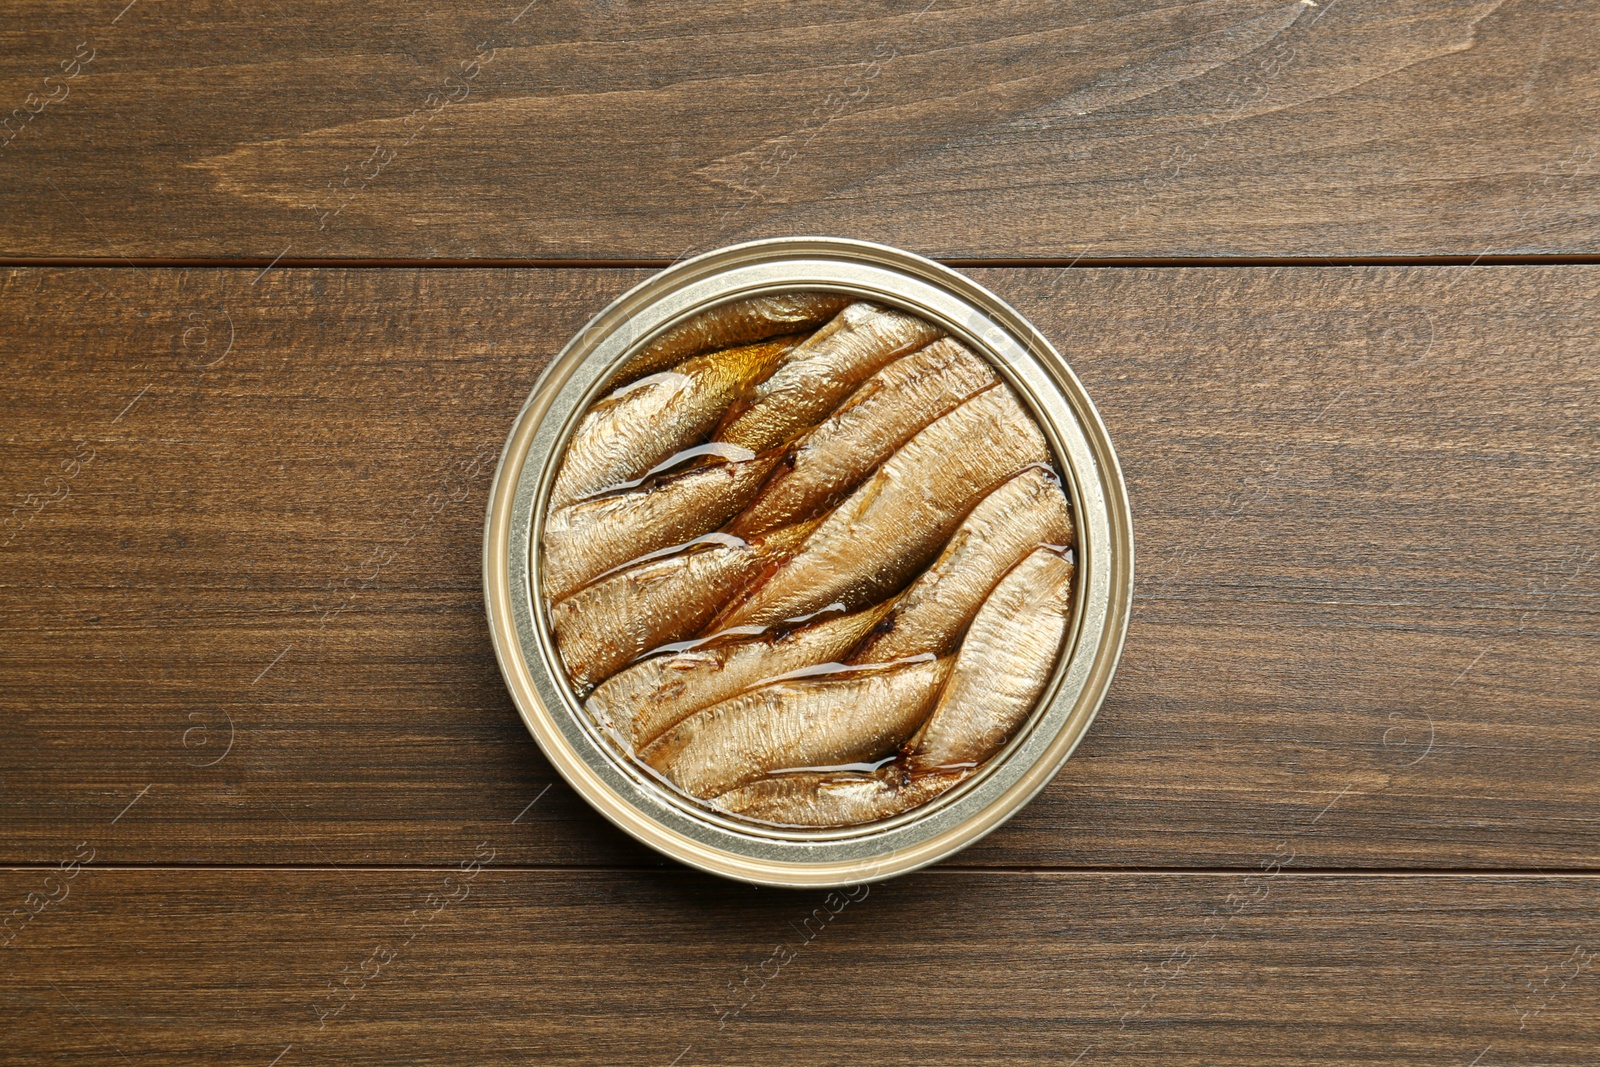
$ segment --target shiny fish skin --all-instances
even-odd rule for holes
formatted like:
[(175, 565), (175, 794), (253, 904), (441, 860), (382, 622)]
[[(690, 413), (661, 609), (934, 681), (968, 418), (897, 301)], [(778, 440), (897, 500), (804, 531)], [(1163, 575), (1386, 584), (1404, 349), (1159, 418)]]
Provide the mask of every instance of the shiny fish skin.
[(990, 366), (953, 339), (943, 338), (889, 364), (862, 384), (830, 417), (795, 441), (753, 504), (728, 529), (741, 536), (752, 536), (814, 515), (844, 496), (901, 444), (933, 420), (998, 380)]
[(872, 773), (832, 772), (795, 772), (768, 776), (716, 797), (711, 805), (728, 813), (773, 825), (817, 828), (863, 824), (889, 818), (928, 802), (971, 775), (969, 770), (937, 772), (908, 777), (897, 763)]
[(807, 614), (838, 600), (851, 611), (895, 591), (934, 555), (967, 512), (993, 488), (1029, 465), (1049, 463), (1051, 453), (1040, 429), (1003, 382), (975, 395), (913, 436), (840, 506), (827, 515), (794, 558), (738, 601), (718, 621), (718, 626), (766, 625)]
[(655, 484), (588, 500), (551, 512), (543, 533), (545, 590), (549, 600), (558, 600), (606, 572), (648, 553), (682, 543), (718, 528), (749, 503), (779, 458), (777, 453), (741, 461), (716, 463), (665, 477)]
[(783, 358), (772, 375), (757, 388), (755, 397), (748, 405), (735, 407), (715, 436), (719, 440), (740, 445), (759, 453), (785, 444), (792, 436), (818, 422), (863, 381), (891, 361), (942, 337), (942, 333), (919, 318), (864, 302), (852, 304)]
[(729, 537), (689, 547), (685, 551), (637, 564), (593, 583), (551, 606), (550, 614), (557, 647), (572, 682), (582, 693), (628, 665), (634, 658), (664, 644), (692, 636), (709, 621), (725, 598), (760, 571), (796, 546), (803, 531), (785, 531), (748, 543)]
[(694, 797), (707, 798), (732, 790), (775, 770), (865, 761), (884, 755), (903, 743), (924, 719), (929, 706), (950, 670), (950, 657), (835, 678), (822, 677), (779, 682), (753, 689), (699, 712), (674, 727), (641, 753), (643, 759)]
[(631, 380), (672, 366), (687, 357), (713, 350), (747, 344), (777, 335), (812, 328), (828, 321), (854, 299), (848, 295), (822, 292), (800, 292), (735, 300), (709, 309), (668, 330), (646, 346), (626, 364), (619, 376), (620, 380)]
[(936, 769), (978, 764), (992, 756), (1025, 720), (1053, 672), (1069, 617), (1073, 563), (1051, 548), (1039, 548), (1029, 555), (1001, 580), (977, 614), (962, 645), (953, 670), (935, 708), (911, 746), (907, 763), (913, 775)]
[(639, 750), (690, 715), (765, 680), (802, 668), (839, 660), (882, 617), (887, 605), (864, 612), (816, 622), (773, 638), (759, 638), (666, 654), (635, 664), (600, 685), (584, 705), (594, 720), (612, 729), (634, 750)]
[(793, 337), (699, 356), (677, 365), (672, 369), (634, 382), (599, 401), (585, 414), (566, 449), (548, 507), (558, 509), (631, 478), (640, 477), (653, 466), (703, 438), (718, 423), (730, 405), (754, 383), (765, 377), (783, 354), (794, 346)]
[(940, 654), (950, 650), (1001, 578), (1040, 544), (1070, 546), (1074, 535), (1068, 503), (1057, 476), (1043, 467), (1029, 467), (996, 489), (973, 509), (947, 543), (937, 560), (896, 599), (889, 613), (850, 658), (857, 663), (883, 662), (925, 652)]

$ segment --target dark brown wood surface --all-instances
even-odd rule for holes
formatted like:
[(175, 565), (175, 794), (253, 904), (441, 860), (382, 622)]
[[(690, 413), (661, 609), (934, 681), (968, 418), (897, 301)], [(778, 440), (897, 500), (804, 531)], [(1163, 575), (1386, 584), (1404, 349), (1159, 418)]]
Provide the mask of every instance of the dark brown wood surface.
[(211, 5), (17, 0), (0, 28), (0, 257), (667, 259), (751, 236), (813, 232), (872, 238), (946, 258), (1480, 255), (1484, 253), (1600, 253), (1600, 142), (1595, 135), (1600, 20), (1585, 0), (1211, 0), (1155, 7), (1135, 0), (856, 3), (647, 5), (536, 0), (532, 3)]
[[(647, 5), (596, 0), (259, 6), (18, 0), (0, 17), (0, 1060), (8, 1063), (891, 1064), (1368, 1064), (1519, 1067), (1600, 1063), (1600, 269), (1600, 14), (1591, 0), (1133, 0)], [(1060, 346), (1101, 408), (1128, 477), (1138, 550), (1135, 606), (1123, 662), (1098, 721), (1061, 775), (1005, 827), (936, 869), (831, 896), (753, 889), (694, 874), (627, 840), (556, 779), (511, 708), (489, 648), (479, 586), (487, 485), (509, 424), (547, 360), (596, 310), (669, 260), (743, 239), (800, 232), (876, 239), (955, 262), (1014, 304)]]
[[(553, 780), (506, 697), (487, 639), (480, 595), (480, 537), (487, 483), (508, 425), (547, 358), (591, 313), (645, 272), (584, 270), (13, 270), (4, 280), (7, 436), (0, 481), (16, 492), (4, 556), (0, 699), (7, 721), (4, 860), (45, 863), (140, 796), (103, 858), (122, 863), (440, 863), (544, 794), (499, 848), (517, 864), (655, 863)], [(1005, 828), (961, 856), (966, 865), (1252, 866), (1284, 841), (1304, 867), (1586, 868), (1594, 862), (1600, 727), (1597, 627), (1600, 429), (1594, 305), (1600, 267), (992, 269), (975, 273), (1059, 341), (1100, 406), (1124, 462), (1136, 517), (1138, 595), (1124, 660), (1101, 717), (1065, 773)]]
[[(42, 871), (0, 875), (5, 895), (58, 894), (5, 949), (8, 1021), (25, 1042), (8, 1063), (472, 1064), (767, 1064), (771, 1063), (1062, 1064), (1593, 1064), (1600, 993), (1593, 920), (1600, 892), (1594, 878), (1349, 876), (931, 872), (835, 894), (762, 891), (683, 872), (502, 870), (496, 858), (480, 869), (375, 871), (96, 871), (92, 864), (46, 891)], [(494, 845), (471, 844), (462, 855), (490, 857)]]

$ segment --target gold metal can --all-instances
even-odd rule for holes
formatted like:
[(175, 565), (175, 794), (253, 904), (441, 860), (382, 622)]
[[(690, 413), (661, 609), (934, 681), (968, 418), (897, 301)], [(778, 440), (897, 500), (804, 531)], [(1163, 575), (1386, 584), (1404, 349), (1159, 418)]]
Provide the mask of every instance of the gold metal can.
[[(611, 303), (565, 346), (538, 381), (509, 434), (490, 493), (484, 545), (485, 600), (492, 640), (510, 694), (535, 740), (563, 778), (605, 817), (645, 844), (694, 868), (742, 881), (781, 887), (831, 887), (886, 879), (944, 859), (998, 827), (1052, 779), (1087, 732), (1115, 672), (1126, 630), (1133, 583), (1133, 541), (1126, 489), (1111, 442), (1093, 403), (1063, 358), (1026, 319), (989, 291), (955, 271), (902, 250), (849, 239), (806, 237), (765, 240), (724, 248), (669, 267)], [(907, 311), (936, 325), (986, 358), (1031, 409), (1056, 454), (1076, 526), (1077, 577), (1073, 614), (1052, 679), (1024, 727), (970, 779), (921, 806), (879, 823), (824, 829), (772, 828), (726, 817), (692, 804), (629, 761), (597, 731), (570, 688), (557, 654), (539, 584), (543, 515), (565, 446), (581, 415), (640, 346), (693, 315), (729, 300), (801, 290), (834, 291)]]

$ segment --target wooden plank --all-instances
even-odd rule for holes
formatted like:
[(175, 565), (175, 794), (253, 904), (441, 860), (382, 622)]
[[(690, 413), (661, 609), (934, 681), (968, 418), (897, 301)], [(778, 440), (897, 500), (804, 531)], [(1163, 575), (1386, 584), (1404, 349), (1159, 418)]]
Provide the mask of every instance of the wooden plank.
[[(577, 270), (10, 270), (0, 286), (7, 376), (0, 384), (8, 544), (0, 552), (0, 706), (9, 725), (0, 806), (7, 862), (46, 862), (119, 820), (97, 846), (108, 863), (386, 863), (443, 862), (521, 813), (501, 855), (521, 864), (655, 863), (556, 784), (504, 697), (480, 615), (479, 544), (488, 473), (515, 412), (550, 352), (641, 272)], [(1064, 773), (1010, 824), (963, 855), (963, 864), (1252, 866), (1276, 853), (1295, 866), (1590, 868), (1600, 748), (1600, 672), (1596, 671), (1597, 378), (1594, 268), (986, 270), (974, 272), (1058, 340), (1103, 409), (1129, 478), (1139, 550), (1137, 603), (1123, 665), (1101, 717)]]
[(762, 891), (683, 873), (470, 870), (474, 849), (487, 858), (494, 845), (467, 845), (468, 871), (145, 871), (80, 869), (75, 880), (49, 882), (40, 869), (0, 877), (7, 900), (58, 895), (5, 949), (9, 1063), (69, 1062), (394, 1063), (698, 1064), (896, 1062), (961, 1065), (1054, 1062), (1210, 1064), (1591, 1064), (1600, 994), (1593, 937), (1600, 896), (1595, 878), (933, 873), (829, 895)]
[(218, 7), (24, 0), (0, 33), (0, 256), (663, 259), (753, 236), (815, 232), (874, 238), (942, 257), (1361, 256), (1600, 251), (1594, 113), (1600, 94), (1589, 60), (1600, 48), (1600, 24), (1553, 0), (1507, 5), (1500, 0), (1211, 0), (1155, 7), (1132, 0), (1089, 0), (1068, 10), (1037, 0), (958, 5), (918, 1), (598, 6), (579, 2), (275, 6), (270, 13)]

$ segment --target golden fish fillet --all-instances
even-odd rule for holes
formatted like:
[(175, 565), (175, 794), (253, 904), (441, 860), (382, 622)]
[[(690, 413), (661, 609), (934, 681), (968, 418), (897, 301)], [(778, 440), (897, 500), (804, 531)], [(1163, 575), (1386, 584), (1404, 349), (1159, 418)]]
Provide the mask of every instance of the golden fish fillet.
[(690, 715), (768, 679), (803, 668), (839, 660), (882, 616), (888, 605), (856, 614), (820, 621), (777, 635), (690, 649), (645, 660), (607, 680), (588, 698), (585, 706), (595, 721), (612, 729), (636, 751)]
[(776, 454), (698, 467), (619, 493), (584, 500), (550, 513), (543, 532), (545, 589), (549, 600), (561, 599), (607, 571), (655, 551), (688, 541), (718, 528), (750, 502), (780, 456)]
[(771, 376), (758, 387), (753, 400), (730, 411), (715, 438), (762, 452), (783, 444), (798, 432), (816, 424), (858, 385), (892, 360), (941, 338), (941, 332), (917, 317), (867, 303), (853, 303), (785, 356)]
[(989, 594), (1005, 574), (1041, 544), (1071, 546), (1074, 534), (1067, 500), (1057, 476), (1045, 467), (1027, 468), (986, 496), (966, 517), (934, 563), (894, 600), (891, 610), (850, 658), (855, 663), (884, 662), (926, 652), (942, 654), (952, 648)]
[(932, 714), (909, 748), (908, 765), (913, 775), (936, 769), (951, 769), (979, 764), (994, 754), (1026, 719), (1055, 668), (1070, 610), (1073, 563), (1052, 548), (1037, 548), (1001, 580), (975, 617), (956, 658), (956, 664)]
[(954, 340), (946, 337), (887, 365), (862, 384), (835, 413), (795, 441), (753, 504), (728, 529), (741, 536), (751, 536), (810, 517), (837, 502), (903, 442), (940, 415), (999, 379), (984, 361)]
[(718, 626), (767, 625), (812, 613), (836, 601), (851, 611), (895, 591), (936, 554), (958, 523), (990, 490), (1028, 466), (1050, 462), (1050, 449), (1037, 425), (1004, 383), (999, 383), (975, 395), (913, 436), (840, 506), (828, 514), (792, 559), (734, 603), (717, 622)]
[(702, 629), (729, 595), (799, 543), (803, 527), (748, 542), (723, 534), (712, 534), (669, 555), (647, 560), (608, 576), (553, 604), (550, 611), (557, 647), (571, 680), (581, 692), (609, 677), (636, 658), (667, 643), (689, 638)]
[(733, 402), (769, 373), (776, 361), (796, 343), (793, 337), (693, 357), (669, 370), (635, 381), (597, 402), (583, 418), (568, 445), (548, 505), (554, 510), (645, 473), (653, 466), (705, 438)]
[(881, 669), (777, 682), (747, 691), (688, 717), (640, 753), (644, 760), (694, 797), (708, 798), (732, 790), (776, 770), (834, 765), (874, 759), (893, 751), (917, 729), (950, 669), (950, 657)]
[(736, 300), (710, 308), (669, 329), (647, 345), (625, 365), (620, 375), (623, 380), (629, 380), (670, 367), (689, 356), (717, 349), (746, 344), (784, 333), (796, 332), (825, 323), (854, 299), (846, 295), (823, 292), (798, 292)]
[(795, 772), (768, 776), (716, 797), (711, 805), (726, 812), (769, 824), (802, 827), (824, 827), (856, 825), (888, 818), (928, 802), (968, 777), (972, 771), (966, 769), (908, 776), (898, 762), (875, 772)]

